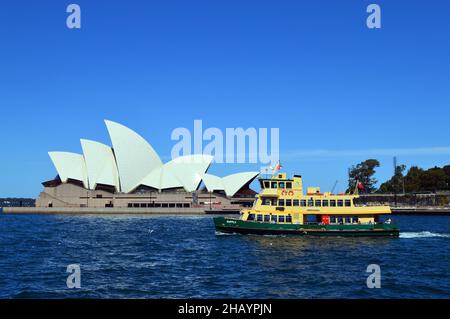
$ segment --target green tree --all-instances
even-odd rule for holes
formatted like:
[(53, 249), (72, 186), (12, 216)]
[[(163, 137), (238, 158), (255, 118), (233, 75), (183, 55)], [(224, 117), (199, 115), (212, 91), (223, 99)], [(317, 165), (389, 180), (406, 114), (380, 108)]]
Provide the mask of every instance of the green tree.
[(375, 191), (376, 189), (375, 185), (378, 181), (372, 176), (376, 173), (375, 168), (379, 167), (380, 165), (379, 161), (375, 159), (369, 159), (358, 164), (353, 166), (349, 169), (349, 173), (348, 188), (347, 192), (353, 192), (356, 188), (358, 182), (362, 184), (364, 188), (364, 192), (371, 193)]
[(396, 167), (394, 176), (389, 180), (380, 185), (379, 192), (384, 193), (402, 193), (403, 191), (404, 184), (405, 180), (405, 178), (403, 174), (406, 168), (406, 166), (402, 164)]
[(430, 191), (447, 190), (446, 175), (444, 171), (444, 170), (438, 167), (434, 167), (426, 171), (422, 174), (421, 186), (421, 190)]
[(405, 191), (409, 193), (414, 192), (418, 192), (420, 191), (422, 186), (421, 185), (422, 176), (424, 172), (424, 170), (416, 166), (412, 166), (405, 177)]
[(404, 166), (402, 165), (397, 167), (395, 175), (389, 180), (382, 184), (379, 189), (379, 192), (384, 193), (392, 193), (395, 191), (400, 192), (402, 189), (404, 181), (405, 192), (409, 193), (426, 191), (427, 192), (434, 192), (442, 190), (450, 190), (450, 165), (445, 166), (442, 168), (438, 167), (434, 167), (427, 170), (424, 170), (416, 166), (412, 166), (404, 177), (403, 176)]

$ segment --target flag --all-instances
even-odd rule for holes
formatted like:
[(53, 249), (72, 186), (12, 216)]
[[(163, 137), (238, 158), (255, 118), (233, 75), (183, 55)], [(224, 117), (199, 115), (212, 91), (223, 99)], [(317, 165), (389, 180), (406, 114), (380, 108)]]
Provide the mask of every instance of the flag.
[(276, 167), (271, 167), (272, 171), (274, 172), (278, 171), (282, 169), (282, 164), (281, 166), (280, 161), (278, 161), (278, 163), (274, 166)]

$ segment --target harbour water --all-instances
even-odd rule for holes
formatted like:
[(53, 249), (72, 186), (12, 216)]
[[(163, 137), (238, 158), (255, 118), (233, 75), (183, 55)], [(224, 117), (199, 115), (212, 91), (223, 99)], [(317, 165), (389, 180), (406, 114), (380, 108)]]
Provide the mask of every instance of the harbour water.
[[(322, 238), (221, 235), (215, 234), (212, 216), (124, 216), (6, 215), (0, 214), (0, 298), (450, 298), (450, 216), (394, 216), (402, 230), (400, 238)], [(381, 268), (381, 289), (369, 289), (365, 283), (369, 275), (366, 270), (369, 264), (378, 264)], [(67, 289), (67, 265), (78, 264), (81, 269), (81, 289)]]

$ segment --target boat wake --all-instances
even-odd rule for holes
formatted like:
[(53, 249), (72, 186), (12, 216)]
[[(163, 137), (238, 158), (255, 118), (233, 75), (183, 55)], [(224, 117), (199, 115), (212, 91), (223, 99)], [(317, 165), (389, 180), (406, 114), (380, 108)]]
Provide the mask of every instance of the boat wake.
[(216, 231), (215, 234), (217, 236), (235, 236), (240, 234), (234, 233), (225, 233), (218, 231)]
[(401, 232), (400, 234), (400, 238), (408, 238), (406, 239), (415, 238), (450, 238), (450, 234), (438, 233), (431, 232), (427, 231), (424, 231), (420, 232)]

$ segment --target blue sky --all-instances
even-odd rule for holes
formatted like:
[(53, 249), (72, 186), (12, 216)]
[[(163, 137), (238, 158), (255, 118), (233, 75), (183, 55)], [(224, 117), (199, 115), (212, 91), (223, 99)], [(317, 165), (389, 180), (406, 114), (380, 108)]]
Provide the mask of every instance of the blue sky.
[[(0, 106), (1, 111), (0, 196), (37, 196), (42, 187), (40, 183), (57, 175), (46, 152), (58, 150), (81, 152), (79, 138), (88, 138), (110, 144), (103, 120), (109, 119), (123, 123), (143, 135), (163, 157), (168, 157), (175, 142), (170, 140), (171, 131), (178, 127), (193, 128), (194, 119), (202, 119), (204, 127), (232, 128), (237, 127), (280, 127), (281, 161), (287, 173), (301, 173), (308, 185), (318, 185), (327, 191), (339, 179), (338, 191), (345, 189), (348, 167), (370, 157), (382, 161), (376, 176), (381, 182), (392, 174), (392, 156), (397, 155), (400, 163), (425, 167), (450, 164), (449, 118), (450, 92), (450, 4), (446, 1), (210, 1), (72, 1), (80, 5), (82, 12), (82, 30), (71, 30), (66, 27), (66, 7), (70, 1), (3, 1), (0, 8)], [(366, 26), (366, 6), (371, 3), (380, 4), (382, 11), (382, 29), (370, 31)], [(212, 169), (212, 173), (223, 174), (237, 171), (259, 169), (259, 165), (217, 164)]]

